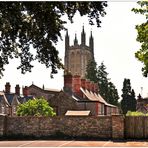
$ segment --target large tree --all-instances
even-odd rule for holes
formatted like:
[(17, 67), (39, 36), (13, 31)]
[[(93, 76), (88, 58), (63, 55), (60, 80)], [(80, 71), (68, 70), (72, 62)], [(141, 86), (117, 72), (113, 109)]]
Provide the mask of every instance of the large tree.
[(92, 61), (89, 61), (87, 66), (86, 69), (86, 78), (96, 83), (97, 81), (98, 83), (97, 74), (97, 64), (94, 60), (90, 60)]
[(148, 75), (148, 1), (139, 1), (137, 2), (140, 6), (140, 8), (133, 8), (132, 11), (135, 11), (133, 12), (138, 13), (144, 15), (146, 18), (145, 22), (139, 25), (136, 25), (136, 28), (138, 33), (137, 37), (137, 41), (141, 43), (141, 47), (135, 54), (136, 58), (143, 63), (144, 67), (143, 65), (142, 71), (144, 76), (147, 77)]
[(99, 87), (99, 92), (100, 94), (107, 102), (115, 105), (119, 105), (118, 102), (119, 97), (118, 92), (115, 86), (110, 80), (108, 77), (108, 73), (106, 71), (106, 67), (102, 61), (101, 65), (98, 67), (97, 68), (97, 63), (94, 61), (90, 61), (87, 66), (86, 74), (86, 78), (89, 79), (94, 82), (98, 83)]
[[(55, 45), (61, 37), (61, 33), (60, 31), (65, 29), (64, 24), (68, 22), (62, 20), (62, 16), (66, 14), (69, 20), (73, 23), (73, 18), (77, 11), (81, 16), (86, 15), (88, 16), (88, 20), (91, 25), (95, 24), (95, 20), (98, 27), (100, 27), (100, 17), (102, 17), (106, 14), (105, 9), (107, 6), (107, 2), (100, 1), (98, 2), (70, 2), (66, 1), (60, 2), (18, 2), (0, 2), (0, 76), (3, 76), (4, 66), (10, 62), (9, 58), (20, 58), (20, 66), (18, 66), (18, 69), (21, 69), (22, 73), (29, 71), (30, 72), (33, 66), (31, 61), (37, 60), (41, 63), (46, 65), (47, 69), (49, 66), (52, 69), (51, 74), (57, 73), (57, 69), (63, 68), (63, 63), (62, 65), (61, 60), (58, 55), (59, 53), (55, 47)], [(33, 48), (33, 52), (29, 49), (32, 47)]]
[(133, 89), (131, 89), (131, 86), (130, 79), (126, 79), (125, 77), (123, 84), (122, 94), (121, 107), (123, 114), (125, 114), (129, 111), (136, 111), (136, 102), (135, 93)]
[(103, 62), (102, 62), (100, 66), (98, 68), (97, 75), (99, 88), (99, 92), (102, 97), (108, 102), (109, 101), (108, 94), (108, 82), (109, 80), (107, 76), (108, 76), (108, 73), (106, 71), (106, 67)]
[(115, 86), (112, 82), (109, 82), (108, 85), (108, 99), (109, 101), (108, 102), (114, 105), (120, 106), (119, 105), (118, 99), (119, 100), (120, 99), (118, 93), (118, 91)]

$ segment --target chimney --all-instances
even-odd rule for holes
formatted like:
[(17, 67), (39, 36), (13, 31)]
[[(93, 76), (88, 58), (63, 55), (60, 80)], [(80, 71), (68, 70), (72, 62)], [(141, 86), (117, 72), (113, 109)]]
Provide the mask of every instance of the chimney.
[(16, 85), (15, 89), (15, 93), (18, 95), (20, 95), (20, 89), (19, 85)]
[(5, 86), (5, 93), (10, 93), (10, 90), (11, 86), (9, 82), (7, 82)]
[(23, 94), (24, 96), (28, 96), (29, 95), (29, 91), (27, 86), (26, 85), (24, 89), (23, 87)]
[(64, 91), (72, 91), (72, 88), (73, 78), (71, 74), (66, 74), (68, 75), (64, 75)]
[(89, 92), (90, 90), (90, 81), (88, 80), (86, 80), (86, 88)]
[(80, 90), (81, 84), (81, 77), (78, 75), (74, 75), (73, 78), (73, 92), (79, 96), (82, 96), (82, 94)]
[(94, 94), (94, 82), (90, 82), (90, 92), (91, 90)]
[(81, 79), (81, 86), (85, 91), (86, 87), (86, 79), (82, 78), (84, 79)]
[(94, 92), (98, 94), (99, 88), (98, 89), (98, 84), (96, 83), (94, 83)]

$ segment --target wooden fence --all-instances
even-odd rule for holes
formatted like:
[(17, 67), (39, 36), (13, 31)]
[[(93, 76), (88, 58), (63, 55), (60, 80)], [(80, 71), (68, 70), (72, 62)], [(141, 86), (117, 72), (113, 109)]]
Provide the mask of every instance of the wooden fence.
[(141, 139), (148, 138), (148, 117), (146, 116), (139, 116), (141, 117), (135, 116), (128, 116), (126, 117), (125, 118), (125, 138), (132, 139)]

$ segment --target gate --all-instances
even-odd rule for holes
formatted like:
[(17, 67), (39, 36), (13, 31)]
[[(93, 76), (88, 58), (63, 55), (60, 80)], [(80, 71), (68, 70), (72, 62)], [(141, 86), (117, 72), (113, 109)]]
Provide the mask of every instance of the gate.
[(148, 117), (146, 116), (126, 116), (125, 119), (125, 138), (137, 139), (141, 139), (148, 138)]

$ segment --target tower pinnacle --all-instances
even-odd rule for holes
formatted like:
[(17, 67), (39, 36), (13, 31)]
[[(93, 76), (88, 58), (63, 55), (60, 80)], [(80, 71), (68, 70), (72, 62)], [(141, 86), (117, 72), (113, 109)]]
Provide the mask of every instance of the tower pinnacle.
[(75, 34), (74, 45), (77, 45), (78, 43), (77, 36), (76, 32)]
[(89, 45), (92, 55), (93, 59), (94, 57), (94, 40), (92, 34), (92, 29), (91, 31), (89, 41)]
[(85, 45), (86, 37), (84, 29), (84, 24), (83, 24), (81, 36), (81, 44), (84, 45)]

